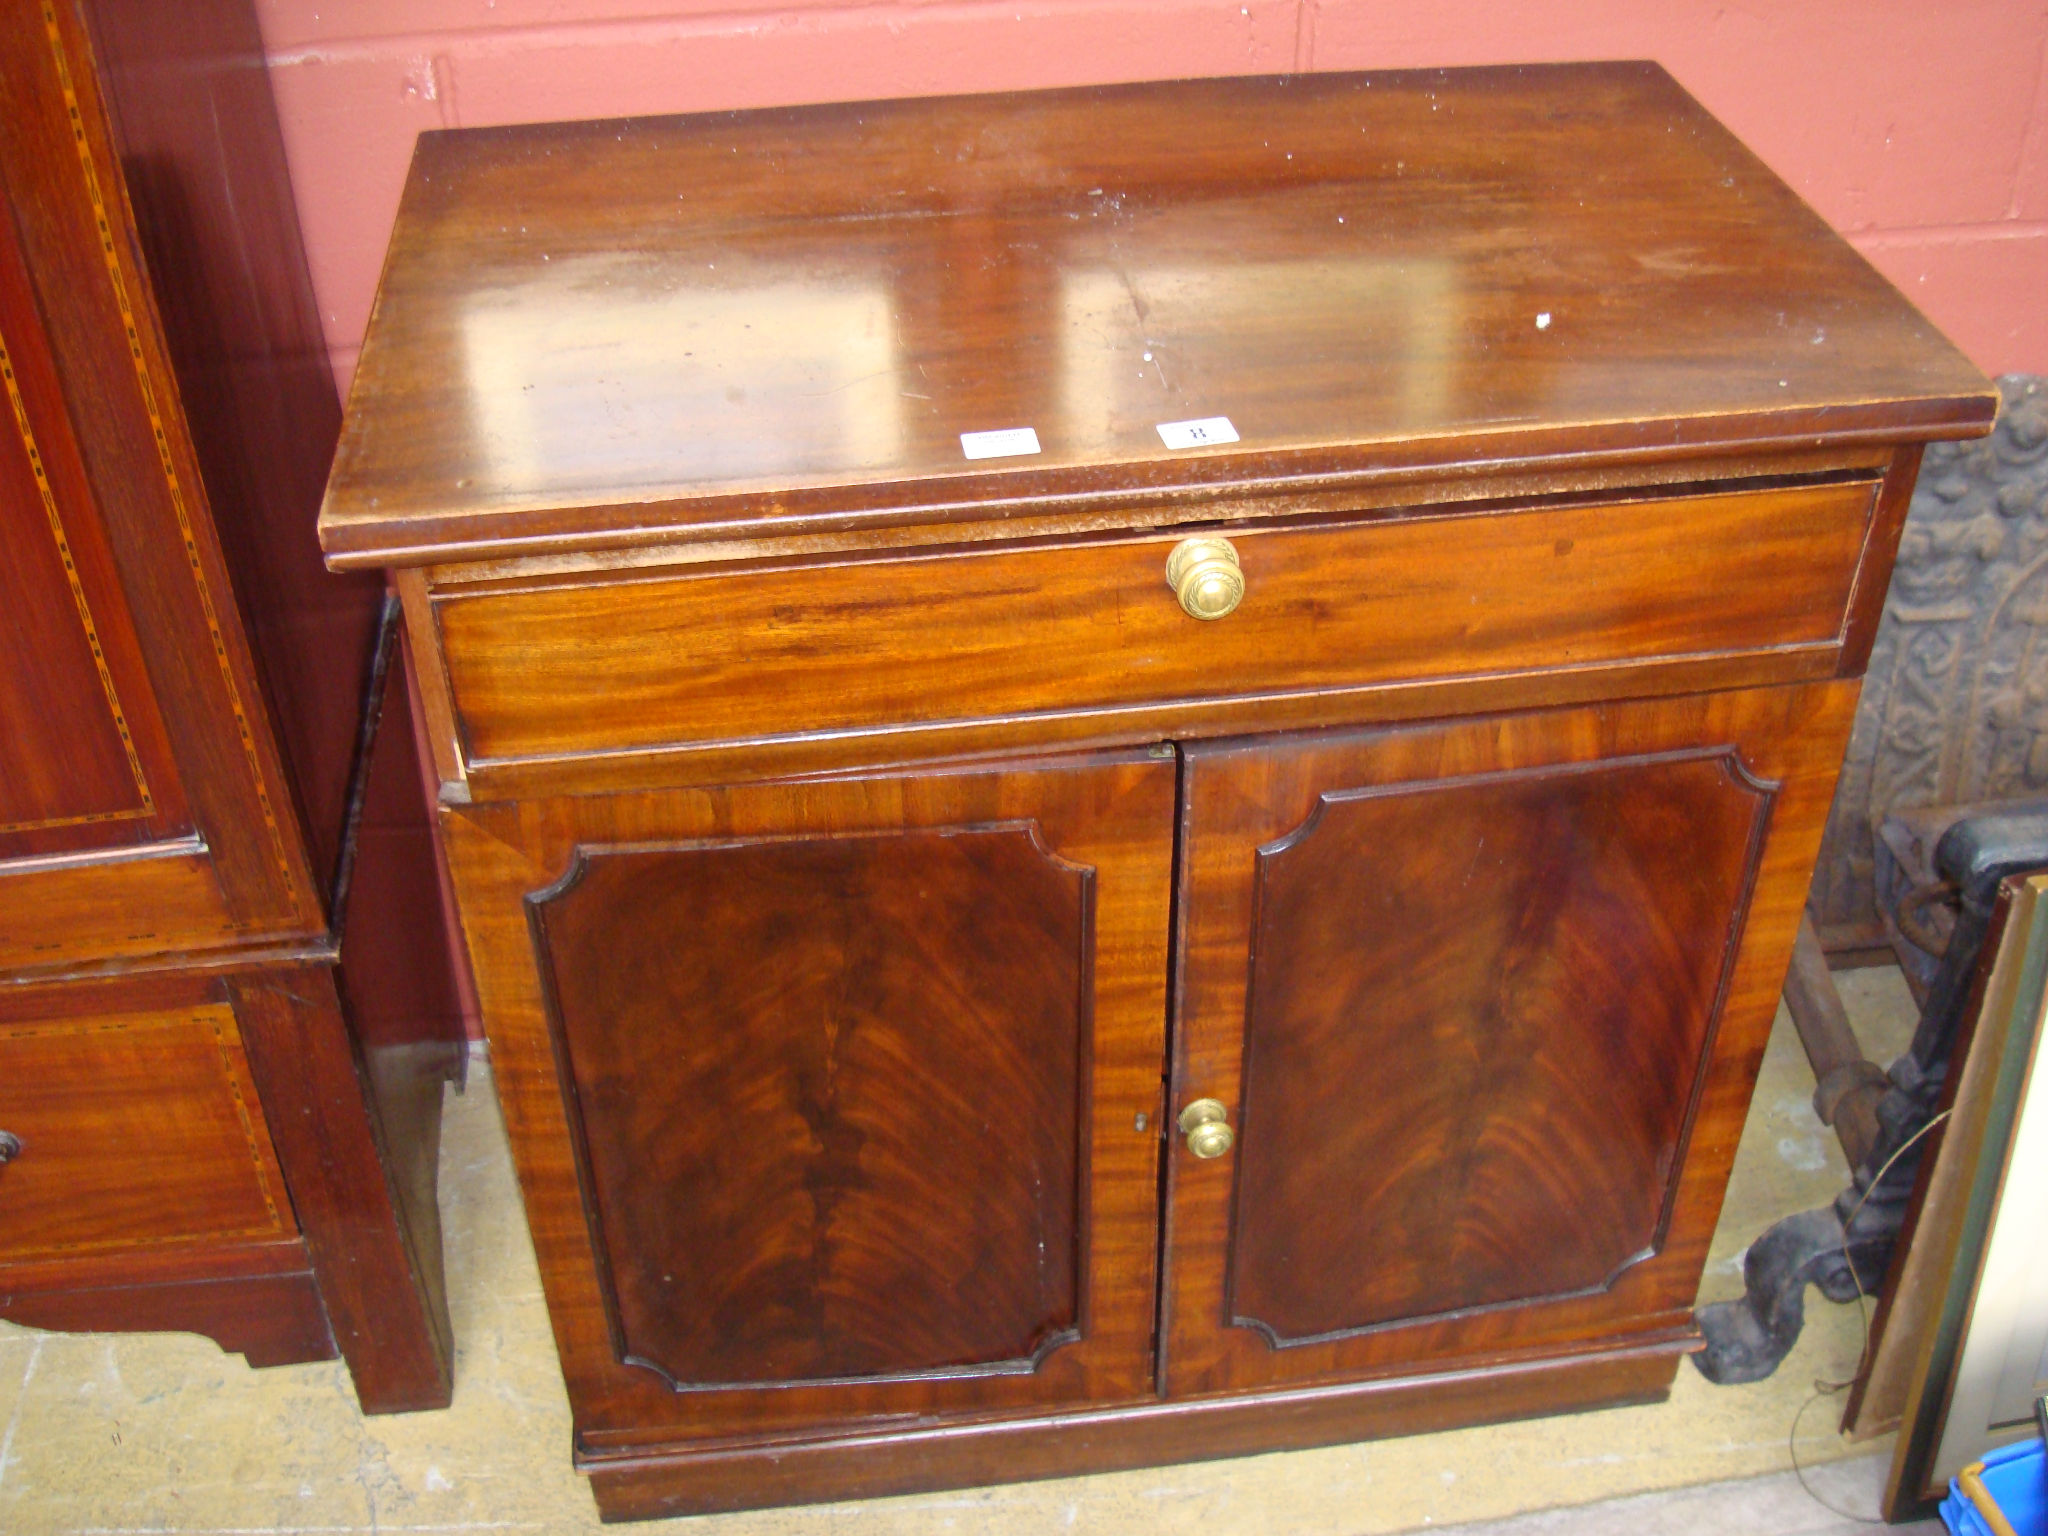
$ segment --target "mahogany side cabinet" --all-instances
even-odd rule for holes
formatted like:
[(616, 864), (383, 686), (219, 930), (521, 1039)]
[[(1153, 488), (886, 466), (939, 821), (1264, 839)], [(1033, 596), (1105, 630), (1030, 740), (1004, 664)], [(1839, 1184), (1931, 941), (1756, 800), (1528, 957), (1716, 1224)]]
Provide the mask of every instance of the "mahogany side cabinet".
[(430, 134), (418, 145), (319, 524), (333, 566), (395, 569), (442, 790), (439, 817), (575, 1420), (575, 1457), (615, 1519), (858, 1496), (1298, 1446), (1661, 1396), (1696, 1335), (1690, 1310), (1829, 804), (1922, 444), (1987, 431), (1995, 399), (1981, 375), (1657, 66), (1601, 65), (1176, 83)]
[(416, 1410), (449, 1402), (451, 1357), (433, 1187), (442, 1084), (463, 1062), (416, 739), (381, 579), (324, 570), (313, 525), (341, 415), (325, 358), (250, 0), (0, 0), (0, 685), (0, 1320), (55, 1329), (199, 1331), (258, 1365), (345, 1357), (366, 1411)]

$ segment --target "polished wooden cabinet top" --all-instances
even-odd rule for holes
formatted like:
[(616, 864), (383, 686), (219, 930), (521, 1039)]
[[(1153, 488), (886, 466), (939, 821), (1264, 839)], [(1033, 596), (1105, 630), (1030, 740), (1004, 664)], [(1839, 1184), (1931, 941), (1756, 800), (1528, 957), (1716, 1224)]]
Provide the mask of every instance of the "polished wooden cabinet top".
[[(334, 564), (429, 563), (485, 553), (877, 526), (1072, 508), (1099, 511), (1229, 485), (1236, 496), (1510, 464), (1542, 467), (1964, 435), (1987, 429), (1996, 399), (1983, 377), (1798, 198), (1653, 64), (1624, 63), (1183, 82), (426, 134), (419, 140), (320, 525)], [(961, 435), (1029, 428), (1038, 451), (970, 459)], [(1227, 417), (1238, 441), (1170, 448), (1160, 425)]]

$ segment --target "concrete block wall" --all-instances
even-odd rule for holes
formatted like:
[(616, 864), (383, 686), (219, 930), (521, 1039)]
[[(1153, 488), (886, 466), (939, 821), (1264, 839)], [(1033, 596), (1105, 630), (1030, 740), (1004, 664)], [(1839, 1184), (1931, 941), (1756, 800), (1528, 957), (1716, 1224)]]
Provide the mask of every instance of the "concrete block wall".
[(415, 134), (422, 129), (1203, 75), (1632, 57), (1658, 59), (1990, 372), (2048, 372), (2048, 0), (1218, 0), (398, 0), (259, 0), (259, 11), (331, 356), (344, 389), (353, 366)]

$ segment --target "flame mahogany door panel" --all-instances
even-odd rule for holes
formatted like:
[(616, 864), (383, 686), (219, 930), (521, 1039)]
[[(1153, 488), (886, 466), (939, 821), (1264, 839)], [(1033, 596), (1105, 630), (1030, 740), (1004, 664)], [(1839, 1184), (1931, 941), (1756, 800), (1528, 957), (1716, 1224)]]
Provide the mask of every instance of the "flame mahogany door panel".
[(1151, 1394), (1160, 1103), (1176, 768), (1171, 758), (1126, 754), (1033, 767), (471, 807), (446, 813), (448, 842), (555, 1324), (585, 1449), (823, 1421), (1129, 1400)]
[(1854, 685), (1836, 684), (1588, 708), (1403, 730), (1196, 746), (1187, 749), (1172, 1113), (1203, 1097), (1222, 1101), (1238, 1138), (1225, 1155), (1200, 1161), (1176, 1137), (1170, 1161), (1162, 1388), (1179, 1395), (1463, 1365), (1620, 1339), (1681, 1348), (1692, 1336), (1689, 1310), (1775, 1001), (1854, 703)]

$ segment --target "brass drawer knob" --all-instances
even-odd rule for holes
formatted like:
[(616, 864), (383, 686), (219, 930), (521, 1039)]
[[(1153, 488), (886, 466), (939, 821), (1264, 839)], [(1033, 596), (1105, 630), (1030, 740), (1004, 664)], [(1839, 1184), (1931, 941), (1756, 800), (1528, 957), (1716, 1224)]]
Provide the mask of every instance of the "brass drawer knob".
[(1192, 1102), (1181, 1112), (1177, 1123), (1190, 1152), (1198, 1159), (1213, 1159), (1229, 1151), (1234, 1143), (1234, 1134), (1227, 1123), (1227, 1110), (1222, 1103), (1214, 1099), (1205, 1098)]
[(1227, 615), (1239, 605), (1246, 587), (1237, 552), (1229, 540), (1216, 535), (1187, 538), (1174, 547), (1167, 560), (1166, 577), (1184, 611), (1198, 620), (1217, 620)]
[(0, 1130), (0, 1166), (9, 1163), (19, 1156), (22, 1150), (22, 1144), (19, 1137), (10, 1132)]

